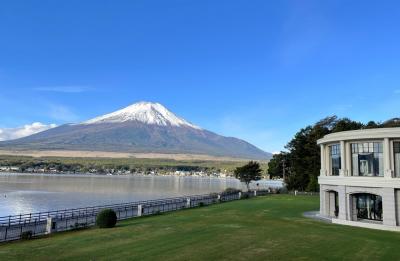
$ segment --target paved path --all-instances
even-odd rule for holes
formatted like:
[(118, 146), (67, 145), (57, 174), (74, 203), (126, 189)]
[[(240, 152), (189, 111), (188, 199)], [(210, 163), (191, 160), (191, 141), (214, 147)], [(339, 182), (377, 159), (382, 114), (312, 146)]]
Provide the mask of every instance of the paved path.
[(304, 217), (314, 219), (319, 221), (328, 223), (332, 223), (332, 220), (329, 218), (320, 216), (319, 211), (311, 211), (307, 212), (304, 212), (303, 215)]

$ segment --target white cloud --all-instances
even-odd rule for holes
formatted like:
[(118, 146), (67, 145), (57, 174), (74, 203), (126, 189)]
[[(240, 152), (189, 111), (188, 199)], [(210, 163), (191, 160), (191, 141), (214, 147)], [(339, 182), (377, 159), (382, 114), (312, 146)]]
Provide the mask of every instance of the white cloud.
[(39, 122), (34, 122), (34, 123), (22, 126), (23, 127), (9, 128), (0, 128), (0, 141), (11, 140), (20, 138), (28, 136), (37, 133), (56, 127), (56, 124), (51, 124), (47, 125)]
[(45, 87), (40, 87), (32, 88), (36, 91), (49, 92), (71, 93), (80, 93), (90, 91), (92, 90), (92, 88), (87, 86), (43, 86)]
[(49, 116), (53, 119), (58, 121), (69, 122), (73, 122), (79, 119), (79, 118), (69, 107), (59, 104), (49, 104), (49, 108), (48, 115)]

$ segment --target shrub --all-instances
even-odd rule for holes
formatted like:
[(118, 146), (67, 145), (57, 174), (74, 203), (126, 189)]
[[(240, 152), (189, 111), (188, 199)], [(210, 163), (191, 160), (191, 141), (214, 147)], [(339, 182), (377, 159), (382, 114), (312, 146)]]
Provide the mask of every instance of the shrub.
[(101, 228), (112, 228), (116, 225), (117, 221), (117, 216), (114, 210), (110, 209), (105, 209), (98, 213), (97, 217), (96, 218), (96, 225)]
[(278, 190), (280, 194), (288, 194), (288, 190), (287, 187), (283, 187)]
[(243, 199), (249, 199), (250, 197), (248, 193), (243, 193), (241, 197)]
[(21, 234), (21, 239), (26, 240), (27, 240), (31, 239), (33, 234), (32, 231), (26, 231)]
[(204, 207), (205, 206), (204, 202), (200, 202), (199, 205), (199, 207)]
[(241, 190), (234, 188), (226, 188), (224, 191), (224, 193), (230, 194), (235, 193), (237, 193), (241, 191)]

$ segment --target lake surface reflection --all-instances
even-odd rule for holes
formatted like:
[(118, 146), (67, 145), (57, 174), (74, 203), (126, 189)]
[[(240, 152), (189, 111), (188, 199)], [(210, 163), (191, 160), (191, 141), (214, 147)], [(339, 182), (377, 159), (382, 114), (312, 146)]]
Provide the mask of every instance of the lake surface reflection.
[[(190, 177), (164, 176), (111, 176), (89, 175), (62, 175), (30, 174), (8, 174), (2, 173), (0, 176), (0, 216), (73, 208), (117, 203), (130, 202), (142, 200), (155, 199), (187, 195), (204, 194), (214, 192), (220, 192), (229, 187), (238, 188), (246, 188), (236, 179), (232, 178)], [(272, 181), (259, 181), (259, 188), (276, 187), (280, 187), (282, 182)]]

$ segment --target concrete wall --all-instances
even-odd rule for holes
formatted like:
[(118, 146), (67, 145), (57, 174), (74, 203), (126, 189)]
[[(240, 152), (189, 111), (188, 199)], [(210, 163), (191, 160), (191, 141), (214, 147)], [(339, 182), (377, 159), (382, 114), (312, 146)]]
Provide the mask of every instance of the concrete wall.
[(400, 190), (391, 188), (383, 188), (361, 187), (344, 186), (326, 185), (320, 185), (320, 196), (321, 194), (320, 203), (320, 214), (329, 217), (334, 217), (333, 211), (334, 211), (334, 191), (338, 193), (339, 201), (339, 214), (338, 219), (352, 221), (357, 221), (356, 203), (354, 195), (360, 193), (365, 193), (377, 195), (382, 197), (383, 219), (382, 224), (386, 226), (396, 226), (400, 224)]

